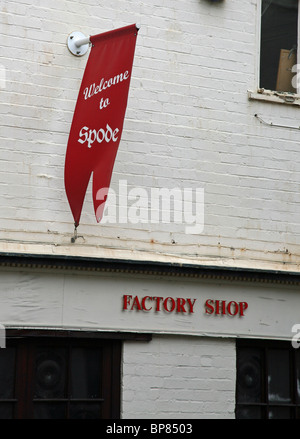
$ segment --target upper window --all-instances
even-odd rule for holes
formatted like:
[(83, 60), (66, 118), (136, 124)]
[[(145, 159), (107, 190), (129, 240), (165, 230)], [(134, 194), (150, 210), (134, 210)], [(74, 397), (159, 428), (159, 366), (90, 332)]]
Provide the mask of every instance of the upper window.
[(297, 64), (298, 36), (298, 0), (262, 0), (261, 13), (261, 33), (260, 68), (260, 88), (274, 91), (283, 92), (297, 93), (297, 84), (292, 80), (297, 71), (292, 67)]

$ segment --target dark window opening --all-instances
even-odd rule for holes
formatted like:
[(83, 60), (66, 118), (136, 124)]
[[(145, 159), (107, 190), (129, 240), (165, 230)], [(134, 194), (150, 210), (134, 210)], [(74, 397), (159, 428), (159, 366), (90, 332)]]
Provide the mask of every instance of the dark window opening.
[(293, 348), (290, 342), (267, 342), (252, 340), (248, 341), (240, 339), (237, 343), (237, 374), (236, 397), (236, 418), (241, 419), (300, 419), (300, 351)]
[(120, 378), (121, 342), (117, 340), (66, 339), (44, 338), (34, 339), (7, 340), (7, 347), (0, 350), (0, 419), (107, 419), (120, 417)]
[(296, 72), (292, 70), (297, 63), (298, 20), (298, 0), (262, 0), (261, 21), (260, 75), (260, 88), (276, 91), (296, 93), (296, 85), (293, 79)]

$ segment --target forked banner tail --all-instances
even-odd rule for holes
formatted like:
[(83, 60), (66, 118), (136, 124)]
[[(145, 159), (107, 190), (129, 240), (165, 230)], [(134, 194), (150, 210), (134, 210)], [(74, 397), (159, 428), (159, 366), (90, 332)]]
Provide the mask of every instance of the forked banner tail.
[(102, 217), (107, 194), (122, 133), (128, 97), (133, 61), (138, 30), (135, 24), (90, 37), (92, 46), (82, 81), (76, 105), (68, 141), (65, 162), (65, 190), (74, 220), (76, 228), (79, 224), (84, 200), (91, 174), (93, 173), (93, 200), (96, 219), (99, 223)]

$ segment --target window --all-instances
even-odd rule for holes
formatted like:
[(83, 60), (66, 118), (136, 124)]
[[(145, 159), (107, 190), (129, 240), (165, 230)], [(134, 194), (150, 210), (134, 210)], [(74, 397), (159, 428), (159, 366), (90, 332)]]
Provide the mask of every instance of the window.
[(298, 36), (298, 0), (262, 0), (261, 11), (261, 36), (260, 59), (260, 88), (281, 92), (297, 93), (295, 81), (292, 80), (296, 72), (292, 67), (297, 64)]
[(118, 418), (120, 409), (120, 374), (121, 342), (117, 340), (106, 341), (94, 339), (85, 340), (72, 338), (68, 339), (51, 338), (45, 337), (37, 339), (35, 337), (31, 339), (7, 340), (7, 347), (0, 350), (0, 419), (85, 419)]
[(237, 342), (237, 375), (236, 398), (236, 418), (241, 419), (300, 419), (300, 351), (293, 348), (290, 342), (262, 342), (254, 340), (250, 341), (243, 341), (241, 340)]

